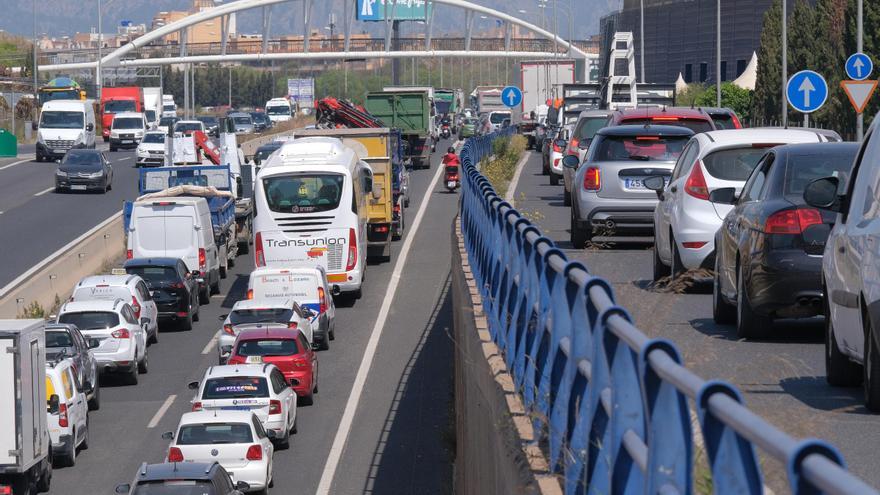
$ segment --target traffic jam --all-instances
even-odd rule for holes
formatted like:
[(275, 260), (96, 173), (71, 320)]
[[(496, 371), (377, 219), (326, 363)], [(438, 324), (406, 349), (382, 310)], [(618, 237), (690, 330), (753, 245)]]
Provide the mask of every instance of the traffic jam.
[[(410, 169), (431, 167), (432, 154), (464, 104), (461, 90), (447, 90), (449, 99), (434, 94), (434, 88), (405, 87), (368, 95), (367, 110), (330, 98), (318, 102), (317, 124), (266, 138), (247, 162), (235, 140), (242, 135), (236, 112), (218, 120), (215, 134), (200, 120), (176, 120), (161, 130), (163, 116), (127, 111), (117, 113), (105, 124), (110, 147), (138, 147), (138, 197), (124, 203), (125, 257), (112, 271), (81, 278), (49, 320), (0, 320), (0, 342), (31, 351), (22, 359), (0, 363), (19, 399), (5, 410), (11, 429), (31, 438), (33, 448), (15, 458), (20, 465), (17, 474), (0, 474), (0, 493), (26, 494), (48, 491), (53, 468), (74, 467), (79, 455), (87, 455), (90, 429), (103, 426), (89, 421), (89, 412), (101, 408), (101, 383), (135, 387), (152, 368), (150, 358), (166, 332), (189, 332), (196, 328), (206, 305), (215, 304), (234, 265), (248, 255), (254, 259), (243, 300), (222, 303), (230, 309), (213, 325), (219, 329), (208, 346), (216, 351), (216, 363), (188, 385), (191, 405), (175, 429), (161, 435), (169, 443), (163, 462), (147, 458), (130, 483), (116, 485), (116, 493), (194, 493), (203, 486), (213, 486), (211, 493), (267, 493), (273, 486), (273, 455), (287, 448), (300, 427), (298, 408), (313, 406), (320, 387), (320, 357), (351, 329), (337, 327), (336, 303), (357, 306), (369, 265), (391, 261), (391, 244), (404, 236)], [(103, 164), (102, 153), (87, 148), (67, 151), (58, 158), (62, 167), (93, 155)], [(451, 147), (444, 162), (456, 179), (444, 185), (457, 189), (457, 160)], [(68, 106), (87, 114), (91, 107), (80, 102), (55, 101), (54, 107)], [(143, 99), (142, 88), (116, 88), (114, 93)], [(112, 177), (93, 181), (99, 191), (112, 187)], [(388, 103), (401, 98), (410, 104), (406, 109)], [(133, 133), (124, 140), (115, 133), (122, 128)], [(76, 189), (59, 178), (58, 189)], [(435, 102), (446, 102), (439, 114)], [(10, 447), (21, 443), (10, 437)]]

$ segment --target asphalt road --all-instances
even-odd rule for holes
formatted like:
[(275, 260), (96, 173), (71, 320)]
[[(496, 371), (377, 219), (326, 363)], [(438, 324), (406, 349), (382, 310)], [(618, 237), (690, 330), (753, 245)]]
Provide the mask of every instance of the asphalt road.
[[(451, 494), (453, 436), (451, 311), (449, 291), (450, 228), (457, 209), (458, 195), (427, 188), (438, 166), (436, 162), (432, 169), (413, 172), (411, 180), (412, 203), (405, 212), (408, 227), (424, 201), (430, 201), (418, 232), (408, 230), (405, 235), (414, 236), (407, 261), (400, 271), (399, 285), (351, 426), (351, 433), (344, 445), (329, 493), (426, 494)], [(55, 470), (51, 494), (111, 493), (117, 483), (130, 482), (141, 462), (162, 462), (168, 445), (160, 433), (175, 429), (181, 414), (190, 410), (191, 392), (185, 384), (201, 378), (205, 369), (216, 363), (216, 346), (212, 341), (221, 324), (219, 320), (244, 293), (253, 262), (251, 256), (241, 256), (222, 285), (222, 292), (201, 308), (201, 318), (192, 331), (161, 331), (159, 343), (150, 347), (150, 369), (137, 386), (125, 386), (110, 377), (102, 382), (101, 409), (90, 414), (90, 448), (80, 453), (75, 467)], [(318, 486), (372, 330), (404, 241), (395, 242), (391, 262), (369, 265), (363, 298), (349, 306), (337, 306), (336, 338), (329, 350), (320, 353), (319, 391), (313, 406), (299, 408), (298, 433), (291, 438), (291, 449), (275, 453), (273, 494), (314, 493)], [(171, 401), (164, 414), (157, 414), (167, 401)]]
[[(833, 388), (825, 382), (822, 319), (781, 321), (768, 339), (759, 341), (737, 340), (734, 326), (715, 324), (712, 317), (711, 283), (697, 283), (684, 293), (651, 288), (652, 244), (619, 242), (605, 238), (586, 250), (573, 250), (569, 238), (570, 211), (562, 202), (563, 185), (550, 186), (548, 177), (541, 175), (540, 154), (533, 152), (524, 168), (514, 195), (517, 209), (538, 224), (544, 235), (554, 240), (570, 259), (583, 261), (592, 272), (611, 281), (618, 302), (630, 312), (639, 328), (650, 336), (671, 339), (678, 345), (688, 367), (704, 378), (715, 378), (729, 381), (741, 390), (749, 407), (778, 427), (799, 438), (821, 438), (832, 442), (842, 453), (852, 471), (874, 486), (880, 486), (880, 472), (877, 468), (876, 446), (880, 443), (880, 416), (872, 414), (863, 406), (861, 388)], [(769, 459), (764, 465), (768, 485), (778, 493), (789, 491), (784, 475), (785, 467)]]
[(0, 159), (0, 233), (0, 251), (4, 256), (4, 262), (0, 266), (0, 287), (4, 286), (26, 270), (90, 229), (120, 210), (124, 200), (136, 198), (138, 171), (134, 168), (135, 158), (134, 151), (105, 152), (112, 163), (114, 170), (113, 189), (106, 194), (88, 193), (67, 193), (57, 194), (53, 191), (56, 162), (34, 162), (32, 149), (30, 154), (21, 155), (16, 159)]

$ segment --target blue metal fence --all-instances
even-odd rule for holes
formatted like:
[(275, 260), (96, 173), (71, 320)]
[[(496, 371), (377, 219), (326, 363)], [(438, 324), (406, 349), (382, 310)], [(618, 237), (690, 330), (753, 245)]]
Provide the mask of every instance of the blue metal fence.
[(535, 427), (536, 440), (545, 447), (552, 471), (561, 476), (566, 494), (656, 493), (687, 494), (693, 493), (694, 444), (689, 399), (693, 399), (715, 494), (763, 494), (763, 478), (756, 447), (786, 467), (792, 494), (875, 494), (879, 493), (847, 470), (842, 456), (832, 445), (819, 439), (796, 440), (746, 408), (742, 396), (731, 384), (716, 380), (704, 380), (683, 366), (681, 356), (673, 341), (649, 338), (633, 325), (627, 310), (617, 305), (610, 283), (592, 275), (582, 263), (570, 261), (540, 230), (497, 195), (488, 180), (479, 173), (477, 163), (491, 153), (495, 134), (468, 139), (460, 153), (463, 171), (461, 226), (472, 270), (480, 288), (491, 335), (501, 349)]

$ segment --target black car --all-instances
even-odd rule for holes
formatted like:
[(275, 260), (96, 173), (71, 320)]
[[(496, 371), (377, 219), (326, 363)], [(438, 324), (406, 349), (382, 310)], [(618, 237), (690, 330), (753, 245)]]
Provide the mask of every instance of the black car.
[(234, 484), (229, 474), (219, 463), (187, 462), (180, 463), (142, 464), (132, 482), (115, 486), (115, 493), (131, 495), (169, 495), (192, 494), (219, 495), (241, 495), (251, 488), (248, 484), (241, 481)]
[(67, 152), (61, 162), (55, 174), (55, 192), (70, 191), (84, 191), (88, 190), (106, 192), (112, 188), (113, 170), (112, 166), (102, 151), (91, 149), (74, 149)]
[(214, 116), (199, 116), (195, 118), (200, 121), (204, 124), (206, 131), (209, 135), (215, 137), (219, 137), (219, 121), (218, 117)]
[(253, 161), (256, 166), (260, 166), (268, 157), (282, 146), (284, 142), (278, 141), (272, 141), (272, 142), (259, 146), (253, 156)]
[(178, 258), (135, 258), (127, 261), (124, 266), (127, 273), (137, 275), (144, 279), (157, 306), (159, 323), (178, 323), (186, 330), (191, 330), (194, 321), (199, 321), (199, 285), (197, 279), (193, 277), (183, 261)]
[(858, 147), (856, 143), (791, 144), (773, 148), (762, 157), (737, 197), (734, 187), (713, 190), (708, 199), (715, 203), (736, 205), (726, 217), (716, 235), (716, 254), (712, 312), (717, 323), (736, 322), (738, 338), (759, 337), (766, 334), (774, 319), (810, 317), (821, 314), (823, 293), (821, 283), (822, 257), (826, 241), (836, 218), (833, 213), (807, 206), (803, 198), (804, 189), (813, 180), (832, 175), (848, 175)]
[(45, 329), (46, 359), (51, 362), (57, 359), (71, 359), (74, 364), (73, 368), (76, 372), (78, 380), (86, 394), (89, 410), (98, 410), (100, 405), (99, 370), (96, 360), (89, 349), (99, 347), (100, 343), (99, 339), (89, 339), (84, 337), (76, 325), (70, 324), (57, 323), (47, 325)]
[(250, 112), (254, 125), (255, 132), (262, 132), (273, 126), (272, 125), (272, 122), (267, 114), (263, 112)]

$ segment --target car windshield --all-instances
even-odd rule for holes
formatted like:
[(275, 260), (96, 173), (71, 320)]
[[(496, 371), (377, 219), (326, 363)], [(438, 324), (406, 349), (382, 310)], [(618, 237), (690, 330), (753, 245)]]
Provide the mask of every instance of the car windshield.
[(115, 118), (112, 123), (112, 129), (116, 130), (121, 129), (143, 129), (143, 121), (141, 118), (133, 117), (129, 117), (127, 118)]
[(40, 128), (65, 129), (82, 129), (84, 126), (84, 116), (83, 112), (67, 111), (44, 111), (41, 115)]
[(722, 150), (711, 153), (703, 158), (703, 163), (708, 173), (712, 176), (719, 179), (733, 181), (746, 181), (757, 163), (766, 152), (765, 148), (757, 148), (749, 146), (749, 147)]
[(198, 131), (202, 130), (202, 122), (179, 122), (175, 124), (174, 129), (175, 132), (184, 132)]
[(344, 176), (340, 174), (298, 174), (270, 177), (263, 179), (263, 184), (269, 208), (273, 211), (284, 213), (310, 213), (334, 210), (339, 206), (344, 182)]
[(46, 330), (45, 335), (46, 348), (58, 348), (73, 347), (74, 344), (70, 335), (67, 330)]
[(283, 105), (274, 105), (266, 108), (266, 113), (269, 115), (282, 115), (289, 116), (291, 113), (290, 107)]
[(236, 124), (248, 125), (252, 125), (253, 121), (251, 117), (243, 116), (236, 116), (232, 118)]
[(110, 100), (105, 102), (103, 108), (103, 112), (106, 113), (112, 114), (124, 112), (132, 112), (137, 110), (135, 101), (131, 100)]
[(208, 480), (178, 480), (165, 480), (145, 482), (139, 483), (134, 490), (133, 495), (215, 495), (216, 493), (212, 482)]
[(243, 309), (235, 310), (229, 314), (229, 318), (231, 325), (237, 325), (259, 323), (285, 323), (290, 322), (294, 314), (293, 309), (279, 308), (260, 308), (258, 309)]
[(268, 115), (261, 113), (253, 113), (252, 116), (253, 121), (256, 122), (264, 123), (268, 121)]
[(158, 126), (165, 127), (169, 127), (173, 126), (177, 119), (173, 117), (163, 117), (159, 122)]
[(216, 117), (199, 117), (198, 120), (202, 122), (206, 125), (208, 126), (217, 125), (218, 123), (218, 118)]
[(175, 267), (161, 266), (134, 266), (126, 268), (126, 273), (137, 275), (144, 279), (148, 286), (153, 287), (159, 287), (179, 282), (179, 276)]
[(119, 318), (117, 314), (113, 312), (93, 311), (86, 311), (84, 312), (79, 312), (65, 313), (59, 316), (58, 321), (60, 323), (74, 324), (81, 330), (88, 330), (107, 329), (119, 325)]
[(506, 119), (510, 119), (510, 114), (505, 112), (495, 112), (490, 115), (489, 119), (492, 124), (501, 124)]
[(708, 120), (692, 119), (680, 119), (673, 117), (666, 118), (651, 118), (645, 119), (641, 118), (635, 119), (626, 119), (621, 124), (630, 125), (666, 125), (680, 127), (684, 127), (692, 130), (695, 134), (714, 130), (712, 125)]
[(149, 133), (144, 136), (142, 143), (156, 143), (160, 144), (165, 142), (165, 133)]
[(858, 148), (856, 145), (850, 146), (842, 146), (834, 145), (836, 149), (800, 154), (789, 154), (787, 161), (784, 185), (784, 195), (787, 200), (799, 205), (805, 204), (803, 197), (804, 190), (809, 183), (817, 179), (834, 175), (841, 176), (848, 174), (851, 169)]
[(100, 168), (101, 164), (100, 154), (95, 152), (88, 151), (84, 152), (80, 151), (69, 151), (63, 158), (61, 164), (67, 168)]
[(253, 439), (250, 425), (243, 423), (212, 423), (208, 424), (193, 424), (181, 426), (176, 439), (176, 445), (234, 444), (247, 443), (251, 443)]
[(289, 339), (264, 339), (244, 340), (239, 342), (235, 354), (246, 357), (251, 356), (291, 356), (298, 353), (298, 348), (295, 339), (291, 338)]
[(257, 149), (256, 153), (254, 158), (261, 162), (265, 161), (270, 155), (280, 148), (280, 146), (264, 146), (266, 147), (261, 147)]
[(596, 148), (591, 161), (674, 161), (679, 157), (690, 136), (649, 136), (604, 136)]
[(269, 396), (268, 388), (266, 379), (262, 377), (231, 376), (231, 377), (212, 378), (207, 380), (202, 396), (203, 399), (249, 398), (265, 397)]
[(164, 105), (163, 106), (163, 111), (172, 111), (176, 110), (176, 108), (174, 104), (166, 104)]
[(579, 121), (573, 135), (580, 141), (587, 140), (591, 140), (599, 129), (606, 127), (608, 120), (607, 116), (601, 117), (585, 117)]

